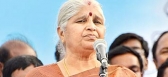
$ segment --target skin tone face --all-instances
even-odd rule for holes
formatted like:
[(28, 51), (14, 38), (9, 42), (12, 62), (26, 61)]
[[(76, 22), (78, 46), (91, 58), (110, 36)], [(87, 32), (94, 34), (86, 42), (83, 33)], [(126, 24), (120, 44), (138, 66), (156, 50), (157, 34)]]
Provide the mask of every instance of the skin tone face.
[(142, 73), (141, 75), (140, 65), (138, 60), (137, 57), (130, 53), (126, 53), (126, 54), (119, 55), (115, 57), (110, 60), (110, 64), (115, 65), (119, 65), (124, 66), (128, 68), (134, 72), (137, 76), (137, 77), (141, 77)]
[(161, 64), (163, 64), (166, 60), (168, 57), (168, 33), (164, 35), (163, 35), (159, 41), (157, 46), (156, 53), (156, 60), (154, 60), (155, 64), (156, 64), (157, 68), (161, 66)]
[[(78, 12), (80, 13), (78, 13), (71, 18), (70, 19), (67, 24), (66, 29), (62, 34), (61, 37), (62, 42), (65, 43), (66, 47), (66, 50), (76, 51), (78, 51), (74, 53), (84, 54), (83, 55), (85, 54), (88, 55), (88, 53), (87, 53), (88, 52), (92, 53), (94, 51), (93, 46), (94, 41), (97, 39), (103, 39), (104, 37), (105, 31), (104, 20), (102, 15), (98, 10), (98, 8), (92, 5), (87, 5), (89, 6), (85, 6)], [(86, 49), (88, 51), (86, 52)]]
[(25, 69), (24, 70), (20, 69), (21, 70), (16, 70), (12, 73), (11, 77), (25, 77), (27, 73), (33, 69), (34, 67), (35, 66), (31, 65), (29, 66)]
[(168, 77), (168, 67), (167, 67), (164, 72), (164, 76), (162, 77)]
[(145, 70), (146, 70), (148, 66), (147, 67), (148, 63), (148, 62), (144, 54), (145, 52), (142, 48), (141, 44), (138, 40), (134, 39), (131, 39), (123, 43), (123, 45), (134, 49), (135, 50), (141, 55), (143, 61), (144, 69)]

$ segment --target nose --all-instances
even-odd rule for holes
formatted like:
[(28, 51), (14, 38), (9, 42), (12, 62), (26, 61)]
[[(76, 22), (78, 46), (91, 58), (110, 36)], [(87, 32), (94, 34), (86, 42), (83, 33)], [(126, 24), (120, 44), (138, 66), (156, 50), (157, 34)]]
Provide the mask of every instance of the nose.
[(94, 23), (91, 23), (86, 26), (86, 30), (91, 31), (96, 31), (96, 27)]

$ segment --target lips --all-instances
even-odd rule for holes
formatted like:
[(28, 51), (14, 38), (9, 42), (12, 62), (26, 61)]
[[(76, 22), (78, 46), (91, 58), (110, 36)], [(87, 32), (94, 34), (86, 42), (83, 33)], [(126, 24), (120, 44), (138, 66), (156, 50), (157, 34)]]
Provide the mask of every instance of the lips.
[(91, 39), (96, 39), (98, 37), (96, 35), (92, 34), (88, 34), (83, 37), (87, 37)]

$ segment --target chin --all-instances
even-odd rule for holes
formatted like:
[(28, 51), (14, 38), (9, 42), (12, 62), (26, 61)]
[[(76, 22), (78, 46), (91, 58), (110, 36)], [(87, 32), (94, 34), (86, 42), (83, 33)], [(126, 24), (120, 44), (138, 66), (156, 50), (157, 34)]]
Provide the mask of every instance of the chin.
[(89, 49), (93, 49), (94, 51), (93, 44), (88, 44), (84, 46), (84, 48)]
[(94, 52), (95, 52), (93, 48), (85, 48), (84, 51), (85, 53), (90, 54)]
[(92, 40), (88, 41), (84, 41), (82, 44), (83, 48), (86, 49), (90, 50), (94, 50), (93, 46), (94, 42), (93, 40), (91, 41)]

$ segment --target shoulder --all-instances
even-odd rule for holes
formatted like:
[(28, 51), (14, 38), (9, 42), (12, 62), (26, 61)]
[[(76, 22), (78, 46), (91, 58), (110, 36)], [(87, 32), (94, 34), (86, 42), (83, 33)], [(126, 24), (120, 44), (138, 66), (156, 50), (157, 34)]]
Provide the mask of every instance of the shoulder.
[(26, 76), (27, 77), (55, 77), (56, 76), (63, 77), (62, 73), (59, 68), (57, 64), (51, 64), (49, 65), (37, 67), (30, 71)]

